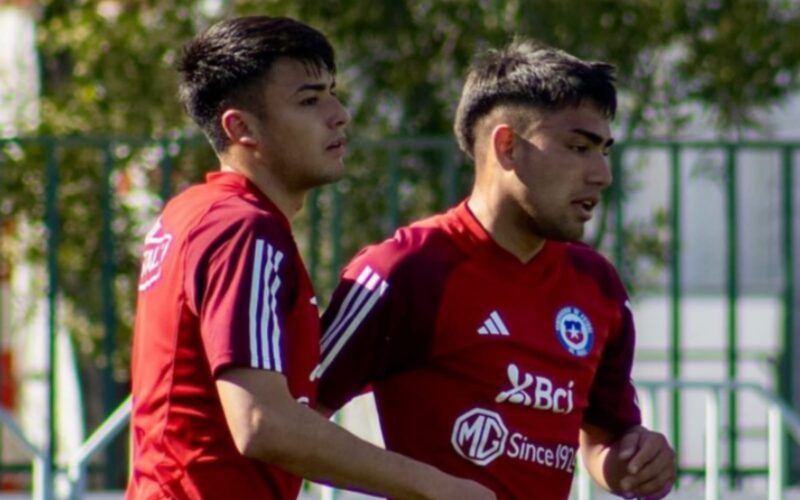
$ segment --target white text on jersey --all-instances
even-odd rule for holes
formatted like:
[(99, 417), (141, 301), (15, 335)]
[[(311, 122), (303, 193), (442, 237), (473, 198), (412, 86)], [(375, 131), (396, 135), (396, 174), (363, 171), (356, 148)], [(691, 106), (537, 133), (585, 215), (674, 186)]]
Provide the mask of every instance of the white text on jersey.
[[(567, 387), (554, 387), (552, 380), (542, 375), (537, 376), (529, 373), (524, 373), (524, 378), (520, 381), (520, 372), (518, 366), (512, 363), (507, 368), (508, 379), (512, 387), (499, 393), (496, 397), (496, 402), (518, 404), (540, 410), (550, 411), (560, 414), (569, 414), (573, 411), (574, 405), (573, 381), (569, 382)], [(533, 396), (531, 396), (531, 387)]]
[(552, 468), (571, 474), (574, 470), (576, 459), (576, 448), (570, 444), (539, 445), (520, 432), (512, 432), (506, 426), (500, 414), (481, 408), (475, 408), (456, 418), (451, 436), (451, 443), (456, 453), (479, 466), (485, 466), (502, 456)]

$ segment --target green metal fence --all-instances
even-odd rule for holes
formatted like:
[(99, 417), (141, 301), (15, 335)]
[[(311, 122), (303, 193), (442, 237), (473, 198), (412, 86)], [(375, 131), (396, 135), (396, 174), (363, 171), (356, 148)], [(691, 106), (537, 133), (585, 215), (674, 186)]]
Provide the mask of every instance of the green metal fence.
[[(724, 170), (720, 180), (724, 191), (725, 259), (726, 276), (723, 291), (727, 304), (727, 333), (725, 345), (719, 346), (724, 359), (727, 380), (739, 380), (739, 362), (750, 353), (740, 347), (741, 330), (737, 313), (742, 290), (740, 280), (741, 226), (740, 201), (746, 190), (739, 184), (739, 176), (743, 168), (758, 169), (764, 166), (759, 164), (744, 164), (740, 160), (742, 153), (750, 151), (767, 152), (775, 155), (779, 161), (780, 211), (780, 235), (778, 241), (758, 243), (780, 246), (782, 279), (776, 294), (780, 296), (783, 318), (780, 336), (781, 344), (775, 376), (780, 393), (784, 400), (795, 406), (798, 401), (796, 384), (798, 351), (793, 338), (796, 334), (795, 313), (798, 306), (795, 295), (795, 285), (798, 280), (794, 264), (796, 248), (797, 208), (796, 195), (800, 190), (795, 182), (798, 145), (793, 143), (767, 142), (724, 143), (710, 142), (689, 142), (677, 143), (640, 142), (623, 144), (615, 153), (613, 164), (617, 184), (613, 191), (617, 213), (624, 213), (624, 194), (619, 187), (624, 183), (625, 169), (624, 155), (645, 149), (660, 149), (668, 151), (669, 189), (669, 249), (668, 256), (670, 311), (669, 374), (672, 379), (679, 380), (685, 376), (682, 370), (684, 358), (691, 353), (681, 349), (683, 339), (681, 302), (684, 295), (681, 260), (682, 254), (681, 228), (684, 220), (693, 214), (682, 214), (681, 207), (683, 188), (681, 171), (686, 168), (681, 155), (687, 151), (716, 151), (722, 153)], [(751, 469), (740, 467), (738, 447), (740, 439), (738, 394), (731, 390), (727, 395), (727, 427), (724, 441), (728, 443), (727, 466), (726, 471), (731, 487), (735, 486), (739, 477), (744, 474), (763, 474), (763, 468)], [(671, 399), (672, 425), (671, 440), (679, 455), (682, 447), (681, 397), (679, 391), (673, 390)], [(625, 256), (621, 250), (624, 244), (620, 222), (623, 217), (617, 217), (614, 260), (620, 268), (625, 269)], [(794, 463), (792, 478), (797, 480), (798, 472)], [(698, 475), (703, 469), (684, 470)]]
[[(800, 142), (620, 142), (609, 157), (615, 182), (607, 197), (607, 223), (594, 226), (593, 236), (637, 293), (665, 293), (669, 306), (669, 335), (667, 352), (639, 352), (640, 362), (659, 363), (666, 367), (666, 378), (684, 379), (686, 362), (723, 362), (726, 380), (738, 380), (741, 361), (759, 357), (741, 346), (738, 313), (743, 292), (742, 251), (750, 243), (742, 241), (742, 200), (752, 186), (741, 185), (742, 174), (764, 166), (741, 159), (754, 151), (777, 161), (778, 234), (776, 240), (757, 243), (781, 248), (775, 289), (766, 291), (781, 301), (782, 315), (779, 349), (775, 353), (779, 366), (773, 377), (785, 401), (794, 406), (798, 401), (798, 346), (795, 342), (797, 299), (795, 292), (798, 212), (796, 172)], [(87, 387), (87, 393), (102, 393), (100, 415), (87, 426), (93, 428), (125, 397), (125, 384), (114, 376), (114, 361), (124, 360), (130, 334), (138, 244), (137, 234), (155, 214), (161, 201), (216, 167), (214, 158), (201, 140), (195, 139), (81, 138), (0, 139), (0, 218), (14, 218), (44, 229), (42, 241), (28, 241), (30, 258), (45, 267), (48, 280), (40, 295), (47, 297), (47, 326), (50, 340), (65, 322), (61, 305), (71, 303), (102, 332), (92, 354), (102, 361), (97, 369), (83, 371), (99, 374), (99, 387)], [(342, 182), (313, 192), (296, 223), (296, 232), (321, 299), (335, 284), (340, 266), (362, 245), (386, 237), (400, 224), (448, 207), (467, 194), (472, 178), (471, 167), (464, 163), (453, 142), (446, 138), (411, 138), (355, 143), (349, 162), (351, 175)], [(686, 174), (692, 167), (691, 156), (714, 155), (724, 217), (724, 281), (713, 293), (726, 298), (726, 341), (703, 353), (684, 348), (683, 304), (692, 287), (687, 287), (685, 226), (695, 213), (687, 213), (686, 194), (696, 180)], [(653, 266), (667, 279), (644, 284), (637, 274), (636, 250), (628, 218), (635, 205), (633, 194), (640, 190), (630, 179), (645, 179), (654, 172), (662, 177), (664, 233), (655, 245)], [(745, 475), (765, 473), (766, 468), (740, 467), (740, 436), (738, 395), (733, 390), (727, 394), (727, 425), (722, 433), (727, 446), (727, 465), (722, 468), (732, 485)], [(125, 443), (121, 444), (92, 465), (96, 482), (108, 487), (123, 486)], [(681, 418), (684, 402), (677, 389), (669, 397), (672, 442), (681, 458), (685, 423)], [(54, 466), (54, 396), (51, 390), (45, 412), (50, 425), (44, 445), (48, 468)], [(3, 475), (30, 469), (23, 464), (0, 463), (0, 483)], [(702, 467), (680, 463), (684, 476), (703, 474)], [(53, 367), (54, 347), (52, 340), (44, 354), (47, 367)], [(78, 260), (75, 249), (83, 248), (89, 263)], [(47, 376), (51, 387), (55, 371), (48, 369)], [(792, 478), (797, 479), (799, 470), (793, 461)], [(138, 203), (131, 191), (146, 195)]]

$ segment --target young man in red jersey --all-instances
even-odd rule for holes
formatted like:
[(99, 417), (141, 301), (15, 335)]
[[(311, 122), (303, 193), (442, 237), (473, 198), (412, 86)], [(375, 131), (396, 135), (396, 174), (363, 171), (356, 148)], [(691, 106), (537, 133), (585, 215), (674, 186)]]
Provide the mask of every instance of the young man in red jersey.
[(321, 406), (336, 410), (371, 385), (387, 447), (460, 476), (474, 478), (505, 499), (566, 499), (569, 493), (579, 447), (593, 477), (608, 490), (628, 496), (662, 498), (670, 491), (675, 475), (674, 454), (663, 435), (643, 429), (630, 376), (634, 345), (634, 325), (626, 292), (610, 262), (579, 241), (602, 192), (612, 181), (606, 157), (612, 143), (609, 122), (617, 107), (612, 65), (586, 62), (560, 51), (520, 40), (475, 62), (469, 73), (455, 119), (455, 131), (462, 150), (475, 161), (476, 179), (470, 198), (447, 212), (398, 230), (391, 239), (361, 251), (345, 270), (323, 319), (322, 360), (314, 375), (320, 379), (318, 399)]
[(307, 190), (341, 177), (346, 143), (344, 129), (350, 117), (335, 95), (334, 52), (322, 33), (288, 18), (246, 17), (219, 22), (186, 46), (180, 66), (180, 95), (188, 113), (206, 133), (219, 158), (221, 171), (208, 175), (206, 183), (188, 189), (171, 200), (146, 238), (135, 327), (132, 369), (133, 397), (133, 473), (127, 492), (127, 498), (292, 499), (297, 497), (302, 477), (354, 489), (403, 498), (494, 498), (490, 491), (473, 481), (457, 479), (431, 466), (373, 446), (344, 431), (313, 411), (317, 390), (309, 375), (319, 361), (319, 318), (313, 290), (292, 235), (289, 221), (301, 207)]

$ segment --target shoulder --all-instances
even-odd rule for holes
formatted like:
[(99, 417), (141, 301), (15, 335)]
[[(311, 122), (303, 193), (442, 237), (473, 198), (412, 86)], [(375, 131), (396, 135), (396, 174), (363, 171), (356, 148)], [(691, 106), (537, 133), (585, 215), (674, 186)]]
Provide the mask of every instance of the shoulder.
[(173, 222), (186, 224), (180, 231), (185, 231), (187, 248), (192, 252), (199, 252), (209, 258), (219, 254), (243, 257), (252, 253), (276, 254), (276, 258), (293, 257), (296, 252), (296, 246), (289, 227), (282, 215), (271, 211), (260, 205), (255, 201), (234, 193), (223, 193), (203, 190), (202, 185), (198, 192), (188, 194), (201, 201), (193, 203), (194, 207), (188, 209), (194, 212), (194, 216), (173, 218)]
[(577, 272), (596, 282), (608, 294), (615, 297), (628, 297), (624, 286), (614, 265), (602, 254), (584, 242), (571, 242), (569, 243), (558, 243), (562, 248), (563, 253), (568, 265)]
[(267, 238), (274, 244), (288, 244), (293, 241), (291, 231), (282, 215), (259, 206), (251, 201), (238, 196), (228, 196), (215, 201), (204, 215), (198, 225), (198, 229), (211, 231), (225, 237), (233, 236), (243, 233), (249, 233), (258, 238)]
[(444, 268), (451, 267), (463, 253), (440, 224), (442, 216), (438, 215), (398, 229), (393, 236), (379, 243), (367, 246), (358, 253), (347, 267), (351, 270), (359, 270), (367, 266), (382, 276), (397, 275), (401, 273), (407, 276), (412, 275), (426, 274), (433, 271), (440, 272)]

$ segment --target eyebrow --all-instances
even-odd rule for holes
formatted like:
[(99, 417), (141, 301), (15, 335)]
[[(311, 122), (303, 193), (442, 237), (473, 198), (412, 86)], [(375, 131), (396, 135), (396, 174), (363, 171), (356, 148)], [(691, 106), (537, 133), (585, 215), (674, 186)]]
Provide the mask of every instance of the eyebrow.
[(319, 92), (323, 92), (329, 89), (333, 90), (336, 86), (335, 80), (333, 80), (330, 85), (323, 83), (313, 83), (303, 84), (299, 86), (296, 90), (293, 95), (309, 90)]
[(580, 128), (576, 128), (571, 131), (586, 138), (590, 141), (596, 145), (602, 145), (607, 148), (611, 146), (614, 142), (614, 138), (610, 138), (604, 141), (603, 137), (591, 131), (584, 129)]

